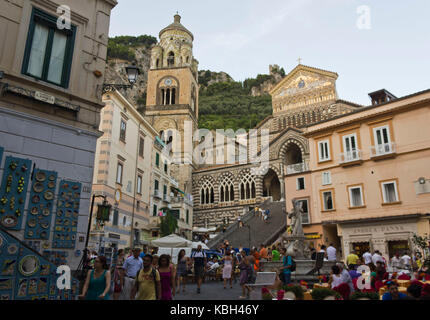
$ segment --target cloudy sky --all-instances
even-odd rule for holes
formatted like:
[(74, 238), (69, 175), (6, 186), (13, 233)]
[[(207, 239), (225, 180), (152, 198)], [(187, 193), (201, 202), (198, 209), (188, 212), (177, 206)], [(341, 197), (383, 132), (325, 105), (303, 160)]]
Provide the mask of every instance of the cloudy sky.
[(236, 80), (243, 80), (261, 73), (267, 75), (269, 64), (279, 64), (287, 73), (298, 64), (298, 58), (302, 58), (302, 64), (336, 72), (339, 76), (337, 87), (339, 98), (366, 105), (370, 104), (368, 93), (384, 88), (399, 97), (430, 88), (430, 1), (426, 0), (266, 0), (169, 0), (159, 1), (137, 0), (118, 0), (119, 4), (112, 12), (110, 36), (148, 34), (158, 37), (159, 31), (173, 21), (173, 16), (178, 10), (182, 18), (182, 24), (195, 34), (194, 55), (200, 63), (199, 68), (227, 72)]

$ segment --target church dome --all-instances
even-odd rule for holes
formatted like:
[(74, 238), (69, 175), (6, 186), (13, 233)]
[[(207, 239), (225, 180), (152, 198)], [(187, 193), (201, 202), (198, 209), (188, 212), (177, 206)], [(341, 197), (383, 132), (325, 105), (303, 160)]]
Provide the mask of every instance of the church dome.
[(165, 28), (160, 31), (159, 36), (161, 39), (162, 34), (166, 32), (167, 31), (174, 30), (178, 30), (183, 31), (190, 35), (192, 40), (194, 40), (194, 38), (193, 34), (180, 23), (181, 19), (181, 16), (178, 14), (177, 13), (174, 17), (174, 22)]

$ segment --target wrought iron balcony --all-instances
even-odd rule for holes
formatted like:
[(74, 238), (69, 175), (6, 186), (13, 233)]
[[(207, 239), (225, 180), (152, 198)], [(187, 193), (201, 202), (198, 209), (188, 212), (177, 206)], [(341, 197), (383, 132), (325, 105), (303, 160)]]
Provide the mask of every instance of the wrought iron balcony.
[(161, 194), (159, 190), (154, 190), (154, 197), (157, 198), (162, 199), (162, 198)]
[(343, 164), (358, 161), (362, 160), (362, 151), (358, 149), (354, 150), (343, 153), (340, 154), (340, 163)]
[(171, 202), (171, 197), (166, 194), (164, 194), (163, 197), (163, 201), (169, 203)]
[(307, 162), (303, 162), (301, 163), (300, 163), (289, 165), (286, 167), (287, 171), (287, 175), (295, 174), (304, 172), (309, 171), (309, 166)]
[(370, 153), (371, 158), (388, 155), (397, 153), (396, 152), (396, 144), (393, 142), (389, 143), (376, 145), (375, 146), (371, 146)]

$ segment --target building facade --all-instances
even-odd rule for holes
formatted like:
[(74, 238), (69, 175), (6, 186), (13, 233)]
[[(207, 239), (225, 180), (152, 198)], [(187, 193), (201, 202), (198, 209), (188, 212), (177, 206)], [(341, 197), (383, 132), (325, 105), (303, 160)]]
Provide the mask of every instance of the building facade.
[[(58, 263), (68, 264), (72, 269), (76, 269), (82, 257), (87, 230), (96, 142), (100, 134), (98, 129), (102, 105), (101, 88), (103, 84), (111, 11), (118, 2), (111, 0), (95, 0), (79, 2), (69, 0), (61, 1), (2, 1), (0, 16), (1, 35), (0, 48), (0, 145), (4, 150), (0, 173), (6, 176), (18, 164), (22, 169), (20, 196), (12, 199), (7, 186), (3, 195), (8, 204), (1, 209), (0, 218), (2, 226), (41, 254)], [(56, 11), (62, 5), (70, 9), (70, 24), (58, 29), (57, 21), (62, 18)]]
[[(397, 252), (414, 253), (413, 234), (425, 236), (430, 234), (430, 181), (429, 174), (430, 144), (430, 130), (427, 124), (430, 119), (430, 90), (397, 99), (383, 89), (386, 98), (375, 100), (372, 93), (373, 104), (355, 112), (328, 120), (307, 128), (304, 136), (309, 139), (310, 156), (309, 171), (304, 177), (309, 186), (306, 193), (311, 214), (322, 230), (324, 244), (333, 243), (342, 250), (344, 259), (353, 249), (361, 254), (368, 250), (379, 250), (387, 260)], [(286, 184), (294, 184), (296, 177), (287, 177)], [(301, 197), (296, 194), (288, 194), (288, 198)]]
[(90, 247), (99, 252), (104, 252), (104, 247), (108, 253), (113, 249), (125, 248), (141, 244), (145, 233), (149, 231), (151, 203), (152, 199), (151, 190), (151, 182), (153, 178), (153, 157), (154, 141), (157, 133), (142, 116), (118, 91), (115, 90), (104, 95), (103, 100), (106, 105), (102, 110), (101, 121), (99, 130), (103, 132), (103, 136), (98, 139), (97, 144), (92, 194), (98, 196), (106, 196), (106, 200), (113, 206), (109, 221), (102, 225), (96, 221), (97, 204), (101, 204), (104, 199), (99, 197), (95, 199), (94, 212), (93, 216)]

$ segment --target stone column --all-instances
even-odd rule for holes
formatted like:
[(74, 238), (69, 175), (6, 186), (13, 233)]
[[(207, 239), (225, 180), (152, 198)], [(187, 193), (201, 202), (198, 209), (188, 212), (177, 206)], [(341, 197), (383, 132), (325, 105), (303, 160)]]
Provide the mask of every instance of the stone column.
[(257, 176), (255, 177), (256, 187), (256, 200), (257, 202), (261, 202), (262, 201), (263, 193), (263, 177), (261, 176)]

